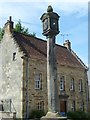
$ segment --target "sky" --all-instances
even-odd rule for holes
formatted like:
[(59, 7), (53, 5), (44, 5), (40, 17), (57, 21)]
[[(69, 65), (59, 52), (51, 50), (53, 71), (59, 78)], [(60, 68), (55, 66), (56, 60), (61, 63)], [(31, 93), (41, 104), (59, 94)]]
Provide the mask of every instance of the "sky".
[[(56, 36), (56, 43), (62, 45), (66, 39), (69, 39), (71, 43), (71, 46), (74, 52), (77, 53), (77, 54), (87, 66), (89, 66), (88, 63), (88, 0), (73, 0), (72, 2), (69, 0), (31, 0), (13, 0), (13, 3), (12, 0), (0, 0), (0, 27), (3, 27), (6, 22), (9, 18), (9, 16), (12, 16), (12, 19), (15, 25), (19, 20), (20, 19), (23, 26), (27, 28), (29, 28), (29, 32), (31, 33), (35, 32), (37, 37), (41, 38), (45, 40), (46, 38), (46, 37), (42, 35), (42, 23), (40, 19), (40, 18), (44, 12), (45, 13), (47, 10), (48, 5), (50, 5), (53, 7), (53, 11), (57, 13), (60, 16), (59, 21), (59, 28), (60, 32), (59, 35)], [(89, 78), (90, 80), (90, 77)]]

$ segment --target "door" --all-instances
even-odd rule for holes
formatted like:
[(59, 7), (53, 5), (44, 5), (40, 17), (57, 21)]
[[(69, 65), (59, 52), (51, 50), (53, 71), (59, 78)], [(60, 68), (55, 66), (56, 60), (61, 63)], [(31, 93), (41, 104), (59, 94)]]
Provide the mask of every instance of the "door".
[(62, 114), (66, 114), (67, 110), (67, 106), (65, 105), (67, 105), (66, 102), (67, 101), (60, 101), (60, 113)]

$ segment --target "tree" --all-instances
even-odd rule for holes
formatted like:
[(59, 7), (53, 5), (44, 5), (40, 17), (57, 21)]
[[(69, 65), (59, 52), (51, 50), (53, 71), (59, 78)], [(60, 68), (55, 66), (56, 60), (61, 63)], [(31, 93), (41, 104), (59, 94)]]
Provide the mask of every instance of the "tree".
[[(23, 27), (20, 20), (19, 20), (17, 24), (15, 26), (14, 31), (15, 31), (28, 35), (30, 35), (34, 37), (36, 36), (36, 33), (32, 32), (34, 33), (29, 33), (29, 32), (28, 28)], [(4, 29), (2, 28), (0, 28), (0, 42), (2, 40), (4, 33)]]
[(19, 33), (29, 34), (28, 29), (29, 28), (26, 28), (22, 27), (21, 21), (19, 20), (17, 24), (15, 26), (14, 31), (21, 32)]
[(2, 28), (0, 28), (0, 42), (2, 40), (4, 33), (4, 29)]
[(35, 37), (36, 35), (33, 31), (32, 35), (31, 32), (30, 34), (28, 28), (23, 27), (20, 20), (19, 20), (17, 24), (15, 26), (14, 31), (15, 31), (26, 34), (26, 35), (30, 35)]

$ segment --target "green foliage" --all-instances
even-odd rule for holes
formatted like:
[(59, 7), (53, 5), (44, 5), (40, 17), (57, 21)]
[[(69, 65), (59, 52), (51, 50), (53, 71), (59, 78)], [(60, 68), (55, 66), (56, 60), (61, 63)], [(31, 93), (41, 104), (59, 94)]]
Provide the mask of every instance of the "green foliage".
[(34, 36), (35, 38), (36, 34), (34, 32), (33, 34), (29, 33), (29, 32), (28, 28), (23, 27), (20, 20), (19, 20), (17, 24), (15, 26), (14, 31), (15, 31), (28, 35)]
[(17, 24), (15, 26), (14, 31), (21, 32), (19, 33), (29, 34), (28, 29), (29, 28), (26, 28), (22, 27), (21, 21), (19, 20)]
[(36, 34), (35, 32), (31, 33), (33, 34), (29, 33), (30, 36), (34, 36), (35, 38)]
[(30, 116), (31, 120), (33, 118), (40, 118), (45, 115), (44, 111), (38, 110), (32, 110), (30, 114)]
[(4, 29), (2, 28), (0, 28), (0, 42), (2, 40), (4, 33)]
[(68, 112), (67, 114), (67, 118), (71, 119), (72, 120), (90, 120), (90, 114), (82, 111), (77, 111), (75, 112)]
[(13, 120), (22, 120), (22, 118), (16, 118)]
[[(35, 37), (36, 35), (36, 33), (35, 32), (31, 33), (30, 34), (28, 28), (23, 27), (20, 20), (19, 20), (17, 24), (15, 26), (14, 31), (15, 31), (28, 35)], [(4, 29), (2, 28), (0, 28), (0, 42), (2, 40), (4, 33)]]

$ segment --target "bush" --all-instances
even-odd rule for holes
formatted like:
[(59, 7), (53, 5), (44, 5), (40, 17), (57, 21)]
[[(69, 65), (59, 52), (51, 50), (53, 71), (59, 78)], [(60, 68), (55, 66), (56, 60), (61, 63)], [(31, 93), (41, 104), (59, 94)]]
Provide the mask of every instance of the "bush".
[(45, 115), (44, 111), (40, 110), (32, 110), (30, 114), (30, 117), (28, 118), (40, 118)]
[(88, 113), (81, 111), (77, 111), (73, 112), (68, 112), (67, 114), (67, 118), (74, 120), (90, 120), (90, 117), (89, 113)]
[(23, 120), (20, 118), (16, 118), (13, 120)]

